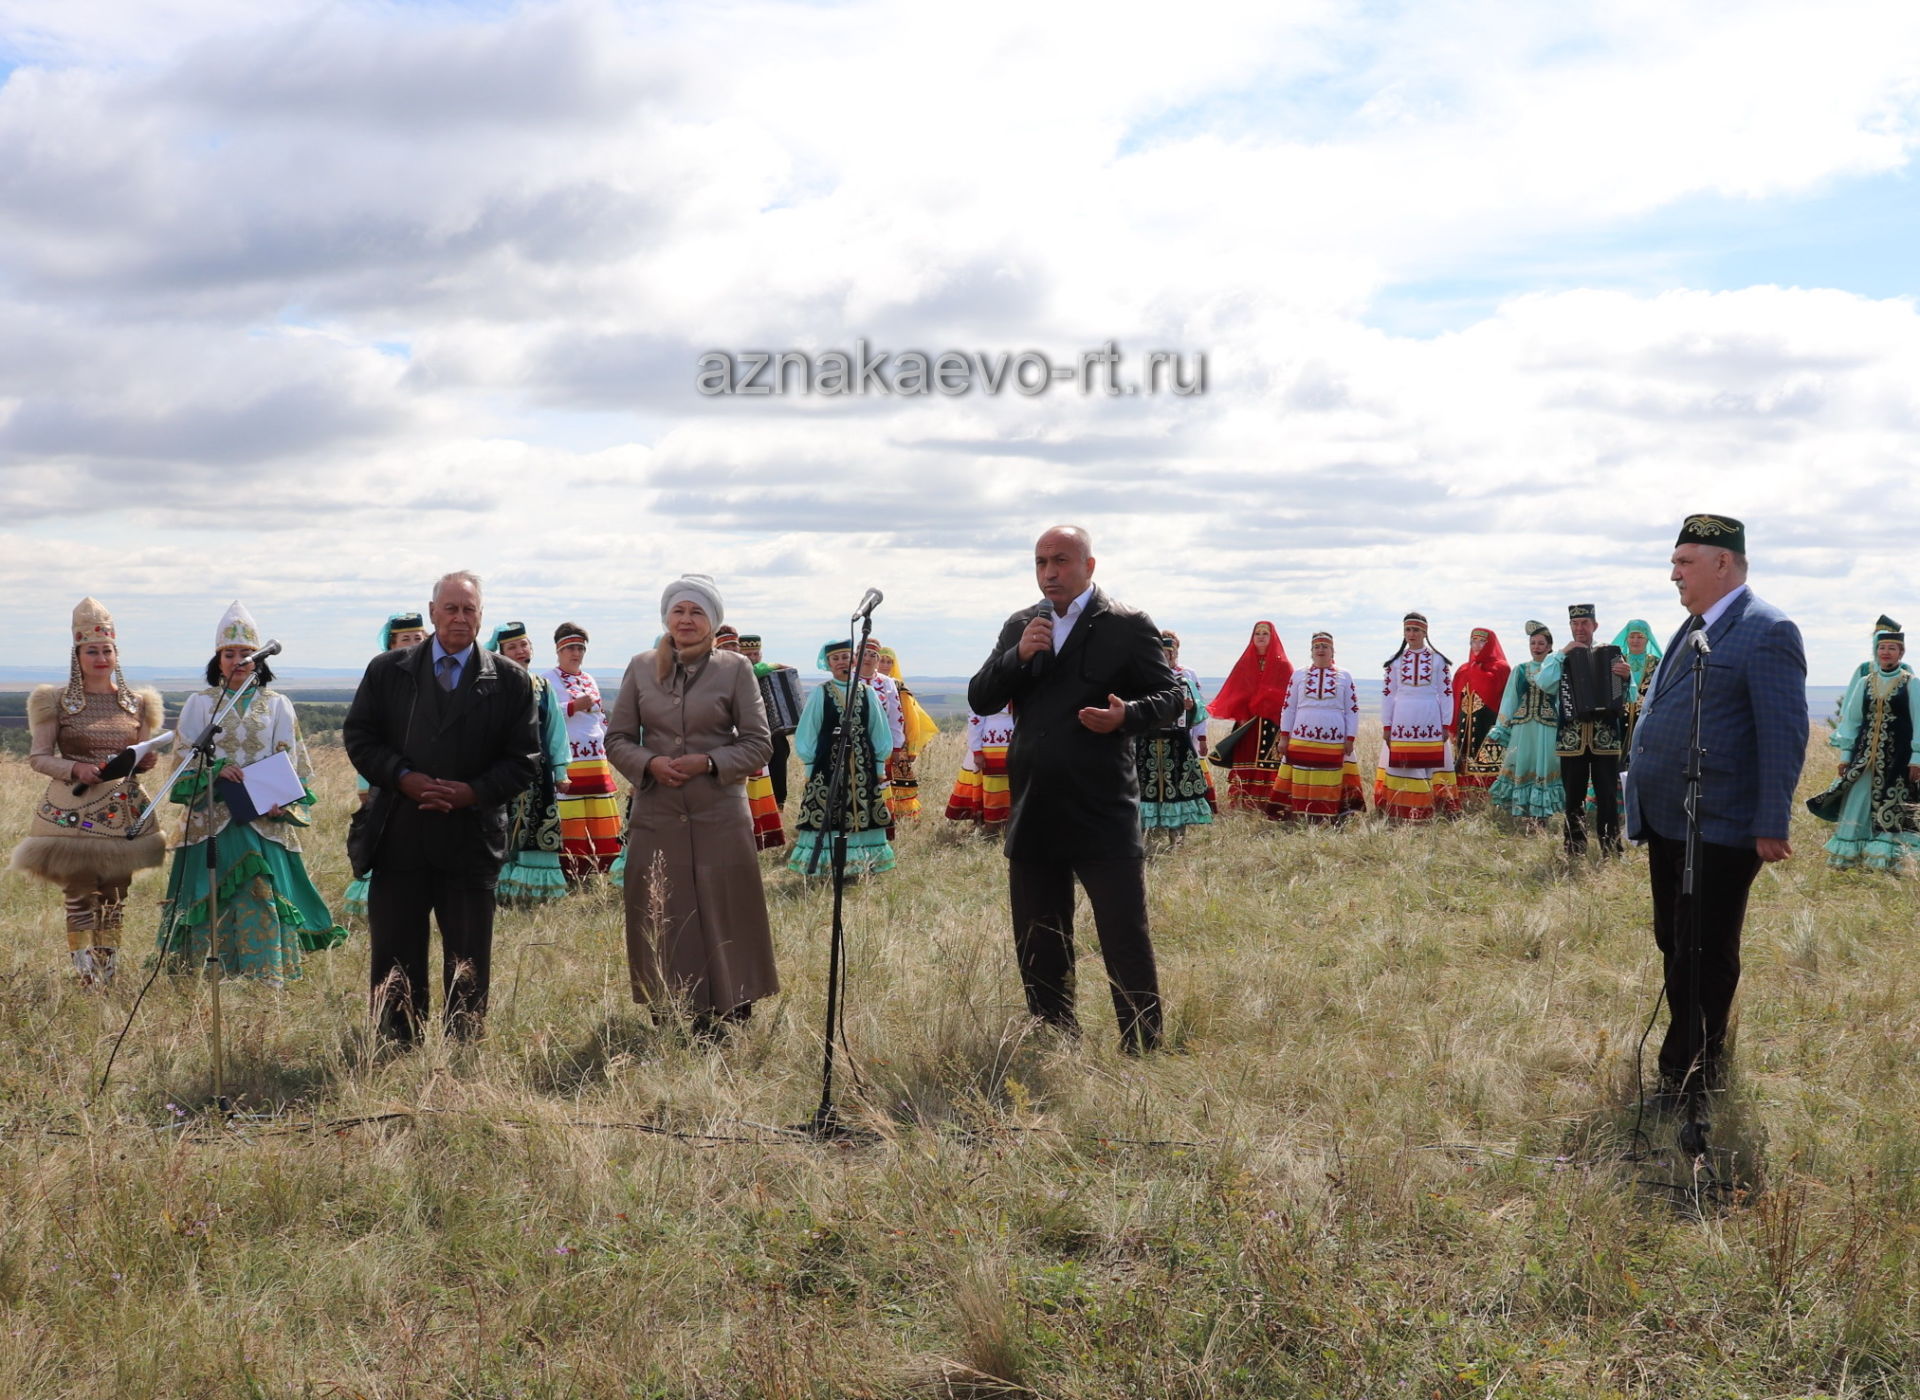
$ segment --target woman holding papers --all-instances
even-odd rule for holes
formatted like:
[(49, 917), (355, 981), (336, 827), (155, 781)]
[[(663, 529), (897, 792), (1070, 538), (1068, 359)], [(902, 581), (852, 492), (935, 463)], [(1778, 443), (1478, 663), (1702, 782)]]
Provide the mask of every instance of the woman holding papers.
[[(158, 943), (173, 970), (192, 973), (217, 955), (226, 976), (247, 976), (278, 986), (300, 977), (302, 952), (334, 947), (347, 939), (306, 874), (298, 832), (311, 824), (312, 770), (290, 700), (267, 688), (273, 678), (266, 660), (249, 664), (261, 636), (247, 610), (236, 600), (221, 620), (216, 635), (216, 651), (207, 668), (208, 689), (187, 698), (178, 721), (182, 745), (193, 742), (231, 697), (257, 675), (257, 681), (221, 723), (210, 772), (188, 771), (174, 785), (170, 798), (188, 809), (175, 850)], [(216, 849), (218, 931), (209, 950), (208, 873), (204, 843), (211, 839)]]
[(103, 605), (88, 596), (73, 611), (69, 678), (65, 685), (38, 686), (27, 700), (31, 731), (30, 766), (49, 782), (11, 859), (11, 866), (60, 887), (65, 897), (66, 927), (72, 966), (83, 988), (112, 982), (125, 901), (135, 873), (164, 861), (164, 842), (154, 821), (140, 822), (148, 803), (136, 775), (155, 766), (157, 754), (144, 755), (133, 773), (110, 776), (111, 761), (132, 746), (153, 738), (162, 730), (163, 700), (153, 689), (132, 690), (121, 671), (114, 620)]

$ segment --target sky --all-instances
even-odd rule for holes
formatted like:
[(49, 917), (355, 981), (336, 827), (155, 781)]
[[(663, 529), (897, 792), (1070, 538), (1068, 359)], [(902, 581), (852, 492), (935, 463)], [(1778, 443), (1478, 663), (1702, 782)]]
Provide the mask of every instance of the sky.
[[(1631, 617), (1678, 624), (1666, 561), (1682, 518), (1706, 510), (1746, 521), (1755, 589), (1801, 622), (1814, 683), (1850, 674), (1881, 611), (1920, 626), (1912, 541), (1920, 444), (1920, 334), (1912, 249), (1920, 244), (1920, 8), (1906, 3), (1256, 3), (1171, 11), (1162, 4), (261, 4), (256, 0), (7, 0), (0, 8), (0, 585), (20, 664), (64, 674), (69, 610), (89, 592), (113, 609), (129, 665), (196, 665), (229, 599), (243, 598), (293, 667), (357, 667), (388, 612), (420, 604), (441, 572), (478, 570), (490, 621), (586, 625), (603, 673), (652, 642), (662, 588), (684, 570), (717, 578), (730, 620), (805, 668), (870, 585), (885, 591), (876, 629), (923, 676), (972, 672), (1009, 611), (1032, 604), (1031, 542), (1057, 521), (1092, 531), (1100, 583), (1184, 636), (1187, 664), (1223, 675), (1263, 617), (1300, 658), (1311, 630), (1332, 629), (1345, 666), (1372, 673), (1414, 607), (1453, 655), (1484, 625), (1517, 657), (1528, 617), (1563, 628), (1567, 603), (1596, 602), (1604, 635)], [(1035, 393), (702, 395), (695, 378), (703, 353), (857, 350), (1045, 357), (1060, 367), (1111, 344), (1130, 384), (1154, 349), (1206, 364), (1202, 393), (1084, 391), (1079, 376)]]

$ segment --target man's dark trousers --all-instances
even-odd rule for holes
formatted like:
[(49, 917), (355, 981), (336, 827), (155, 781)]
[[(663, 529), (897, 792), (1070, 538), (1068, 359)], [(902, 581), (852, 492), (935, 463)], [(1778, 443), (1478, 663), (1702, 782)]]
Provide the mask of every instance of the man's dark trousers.
[(368, 892), (371, 968), (377, 1029), (383, 1038), (417, 1044), (430, 1013), (429, 980), (430, 919), (438, 921), (442, 948), (442, 998), (448, 1031), (462, 1039), (480, 1034), (487, 1008), (495, 901), (494, 882), (468, 871), (450, 872), (427, 867), (397, 870), (382, 866), (372, 872)]
[(1740, 975), (1740, 938), (1750, 887), (1763, 862), (1754, 849), (1701, 842), (1695, 882), (1701, 917), (1697, 1004), (1691, 996), (1689, 968), (1685, 956), (1687, 901), (1681, 893), (1687, 848), (1684, 839), (1672, 839), (1649, 830), (1643, 833), (1647, 841), (1656, 944), (1662, 954), (1670, 1021), (1659, 1056), (1661, 1079), (1666, 1086), (1715, 1091), (1723, 1086), (1727, 1024)]
[(1075, 1030), (1074, 883), (1076, 876), (1087, 892), (1124, 1049), (1135, 1052), (1156, 1048), (1161, 1037), (1161, 1005), (1146, 913), (1144, 860), (1138, 857), (1099, 861), (1087, 860), (1007, 863), (1017, 959), (1030, 1013), (1052, 1025)]
[(1577, 755), (1560, 754), (1565, 806), (1565, 847), (1571, 853), (1583, 852), (1588, 847), (1583, 812), (1589, 783), (1595, 798), (1598, 835), (1603, 852), (1616, 853), (1621, 851), (1619, 799), (1621, 759), (1618, 754), (1600, 754), (1585, 750)]

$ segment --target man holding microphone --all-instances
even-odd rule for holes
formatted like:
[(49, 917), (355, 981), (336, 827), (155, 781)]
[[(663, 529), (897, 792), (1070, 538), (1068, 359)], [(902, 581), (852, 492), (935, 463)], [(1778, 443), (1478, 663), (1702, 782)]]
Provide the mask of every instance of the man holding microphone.
[(1035, 572), (1044, 600), (1005, 621), (993, 652), (969, 684), (969, 706), (983, 716), (1012, 706), (1019, 716), (1008, 755), (1011, 808), (1005, 839), (1016, 952), (1029, 1010), (1039, 1020), (1070, 1033), (1078, 1031), (1074, 1008), (1073, 888), (1076, 877), (1087, 891), (1125, 1052), (1139, 1054), (1159, 1044), (1162, 1014), (1147, 915), (1134, 734), (1170, 724), (1184, 710), (1185, 690), (1167, 664), (1158, 629), (1145, 614), (1113, 600), (1091, 582), (1096, 563), (1088, 533), (1077, 526), (1055, 526), (1035, 546)]

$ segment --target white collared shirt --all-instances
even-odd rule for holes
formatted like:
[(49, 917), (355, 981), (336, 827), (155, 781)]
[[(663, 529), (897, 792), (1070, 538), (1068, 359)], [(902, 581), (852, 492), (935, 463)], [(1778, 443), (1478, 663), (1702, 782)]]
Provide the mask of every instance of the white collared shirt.
[(1053, 650), (1057, 653), (1063, 648), (1075, 624), (1082, 613), (1094, 588), (1090, 583), (1086, 590), (1075, 598), (1064, 613), (1055, 612), (1052, 616)]
[(1714, 626), (1738, 597), (1748, 591), (1748, 585), (1743, 582), (1714, 603), (1702, 616), (1701, 630), (1707, 630)]

